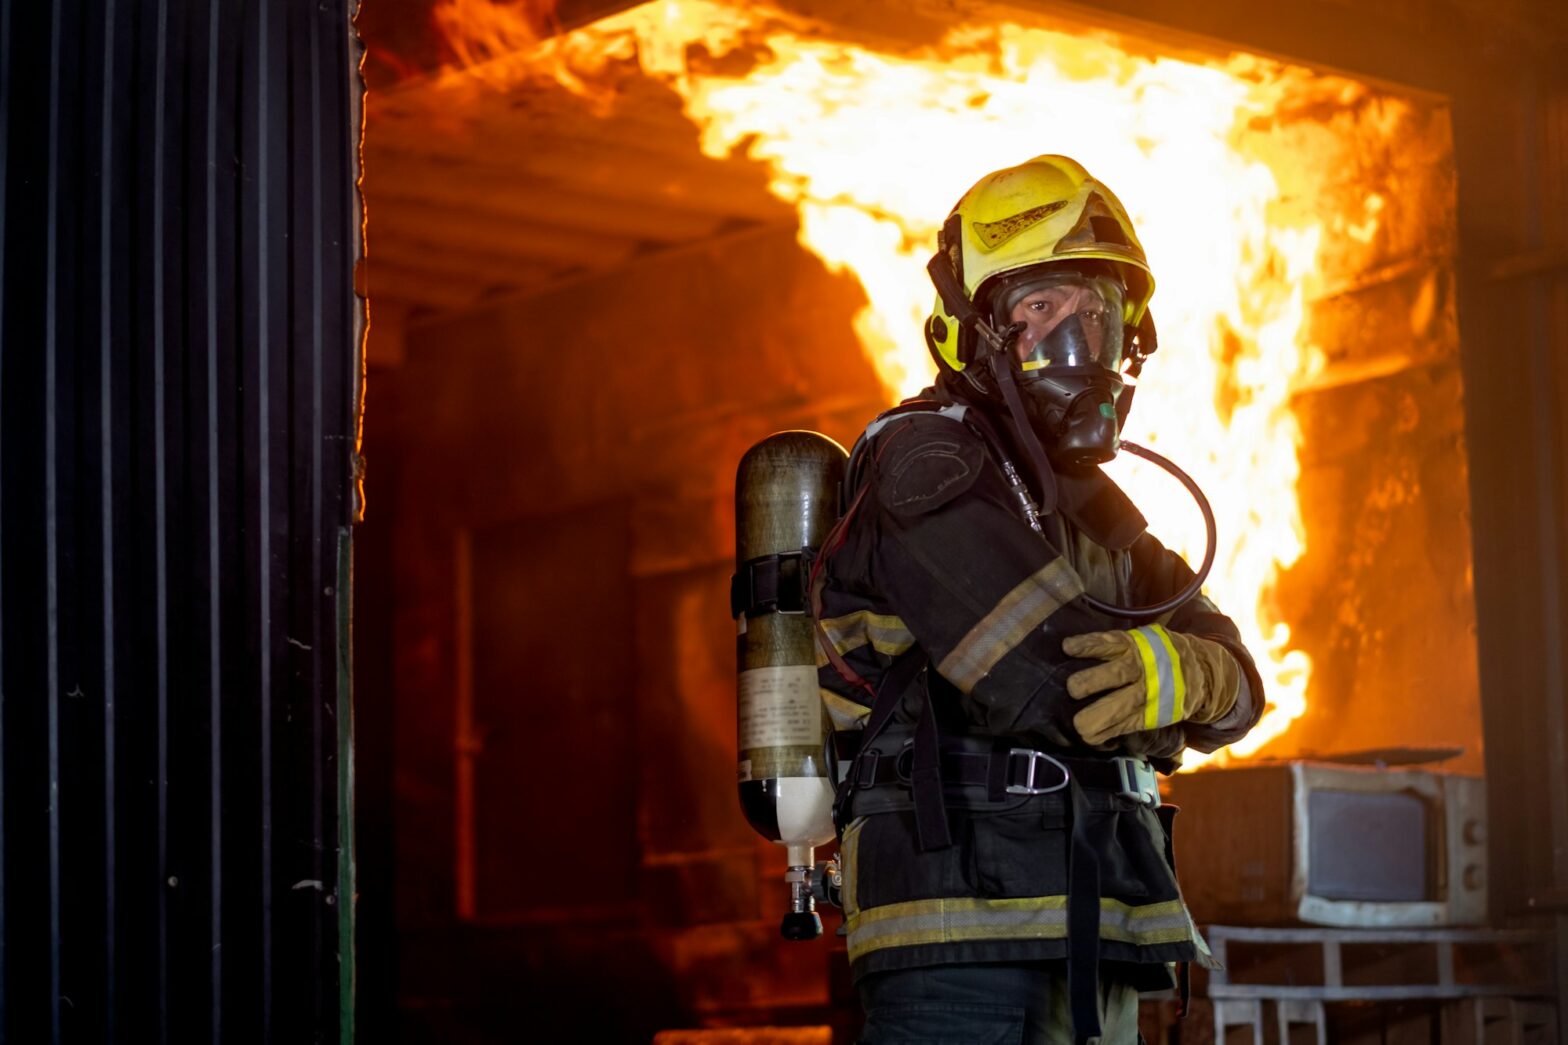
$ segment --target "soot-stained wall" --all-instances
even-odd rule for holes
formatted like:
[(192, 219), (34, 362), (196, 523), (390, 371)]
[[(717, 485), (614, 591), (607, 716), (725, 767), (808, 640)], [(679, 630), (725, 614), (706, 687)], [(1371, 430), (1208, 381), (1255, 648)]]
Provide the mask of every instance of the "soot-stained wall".
[[(393, 589), (358, 607), (361, 634), (379, 619), (391, 648), (360, 649), (360, 708), (395, 709), (391, 759), (376, 770), (391, 792), (392, 822), (372, 837), (395, 864), (395, 883), (368, 865), (365, 893), (394, 891), (400, 969), (366, 966), (383, 990), (397, 977), (406, 1040), (471, 1041), (518, 1025), (631, 1040), (654, 1029), (825, 1005), (833, 940), (787, 945), (778, 939), (784, 851), (758, 838), (741, 818), (735, 791), (734, 628), (729, 616), (734, 468), (748, 445), (778, 429), (809, 427), (848, 444), (885, 395), (850, 330), (861, 291), (802, 252), (788, 227), (740, 235), (536, 299), (516, 300), (409, 331), (403, 367), (371, 373), (368, 385), (366, 547), (385, 557), (360, 569), (391, 571)], [(485, 591), (507, 583), (528, 586), (502, 620), (484, 616)], [(548, 651), (526, 671), (502, 651), (507, 641)], [(510, 700), (539, 704), (532, 737), (527, 713), (502, 713)], [(385, 662), (380, 692), (370, 692), (367, 660)]]

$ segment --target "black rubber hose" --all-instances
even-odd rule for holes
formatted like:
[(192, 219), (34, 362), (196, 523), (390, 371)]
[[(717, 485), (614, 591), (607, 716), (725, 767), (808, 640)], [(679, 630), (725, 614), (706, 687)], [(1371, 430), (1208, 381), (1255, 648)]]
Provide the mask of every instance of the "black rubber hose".
[(1157, 617), (1176, 609), (1198, 594), (1212, 568), (1217, 549), (1217, 526), (1210, 503), (1194, 479), (1172, 461), (1157, 452), (1124, 440), (1120, 444), (1121, 449), (1157, 465), (1178, 479), (1194, 498), (1204, 517), (1207, 547), (1202, 563), (1192, 580), (1181, 591), (1157, 604), (1145, 607), (1119, 607), (1085, 594), (1083, 600), (1093, 608), (1108, 615), (1133, 619)]

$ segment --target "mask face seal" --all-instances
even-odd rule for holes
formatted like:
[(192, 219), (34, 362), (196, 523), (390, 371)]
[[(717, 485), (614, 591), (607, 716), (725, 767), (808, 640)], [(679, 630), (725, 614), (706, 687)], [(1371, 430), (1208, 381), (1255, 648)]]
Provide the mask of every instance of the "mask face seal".
[(1069, 469), (1082, 469), (1109, 462), (1119, 450), (1117, 402), (1125, 387), (1120, 371), (1123, 356), (1125, 291), (1117, 279), (1070, 270), (1013, 278), (993, 295), (993, 314), (999, 325), (1022, 324), (1016, 345), (1019, 368), (1017, 382), (1032, 427), (1040, 437), (1053, 463)]

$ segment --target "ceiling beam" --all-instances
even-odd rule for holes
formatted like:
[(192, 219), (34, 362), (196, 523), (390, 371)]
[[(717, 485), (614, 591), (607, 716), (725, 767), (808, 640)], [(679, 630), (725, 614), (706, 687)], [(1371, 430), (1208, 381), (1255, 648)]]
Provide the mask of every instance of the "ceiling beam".
[(455, 311), (472, 306), (479, 299), (478, 286), (474, 281), (436, 276), (428, 272), (414, 272), (366, 257), (361, 259), (355, 269), (356, 292), (374, 305), (379, 301), (400, 302), (442, 310)]
[[(610, 234), (621, 238), (680, 241), (712, 234), (730, 215), (686, 209), (659, 198), (621, 198), (564, 187), (507, 171), (444, 164), (406, 155), (387, 154), (368, 157), (363, 188), (372, 208), (387, 201), (446, 209), (455, 212), (480, 212), (526, 223)], [(628, 182), (638, 182), (634, 172), (628, 171)]]
[(373, 223), (367, 243), (367, 256), (380, 263), (413, 273), (426, 273), (441, 278), (459, 277), (472, 282), (482, 290), (489, 287), (522, 288), (536, 286), (558, 279), (571, 270), (549, 264), (481, 251), (382, 235)]
[(576, 193), (631, 203), (673, 206), (679, 210), (773, 224), (792, 216), (795, 210), (767, 190), (767, 178), (761, 165), (746, 161), (720, 162), (697, 156), (678, 166), (608, 142), (593, 145), (556, 139), (534, 139), (524, 148), (479, 151), (475, 154), (441, 152), (424, 147), (413, 141), (393, 141), (380, 131), (368, 129), (364, 163), (372, 188), (378, 163), (391, 167), (409, 163), (462, 172), (492, 172), (497, 177), (513, 179), (520, 185), (532, 182), (565, 187)]
[(480, 213), (427, 206), (375, 206), (373, 200), (367, 202), (368, 239), (402, 240), (457, 249), (467, 249), (562, 267), (586, 266), (596, 268), (612, 267), (628, 258), (644, 243), (638, 239), (597, 234), (592, 235), (488, 216)]

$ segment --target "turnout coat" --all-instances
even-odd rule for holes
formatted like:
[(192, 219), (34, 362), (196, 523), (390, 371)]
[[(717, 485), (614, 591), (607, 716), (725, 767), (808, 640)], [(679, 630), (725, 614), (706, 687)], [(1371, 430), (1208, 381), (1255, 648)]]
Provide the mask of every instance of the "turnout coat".
[[(1148, 990), (1171, 986), (1168, 963), (1208, 959), (1205, 947), (1179, 895), (1169, 840), (1171, 807), (1155, 808), (1107, 784), (1126, 765), (1172, 771), (1185, 745), (1208, 751), (1242, 737), (1262, 713), (1262, 684), (1233, 623), (1201, 595), (1160, 620), (1170, 629), (1223, 643), (1241, 665), (1248, 690), (1226, 719), (1208, 726), (1186, 723), (1122, 737), (1106, 748), (1091, 748), (1075, 733), (1071, 716), (1085, 705), (1066, 695), (1066, 677), (1093, 662), (1068, 658), (1060, 648), (1064, 636), (1148, 623), (1108, 618), (1082, 602), (1084, 592), (1116, 605), (1150, 605), (1179, 591), (1193, 576), (1184, 561), (1149, 535), (1136, 509), (1103, 473), (1060, 477), (1060, 505), (1036, 533), (1020, 509), (1010, 431), (985, 412), (946, 395), (910, 402), (878, 418), (857, 445), (845, 483), (846, 515), (820, 555), (815, 589), (822, 696), (849, 762), (839, 804), (847, 941), (853, 976), (929, 964), (1069, 958)], [(923, 718), (940, 740), (941, 825), (915, 806), (916, 780), (932, 778), (913, 754)], [(1031, 763), (1061, 789), (1033, 795), (1005, 791)], [(857, 751), (853, 740), (880, 699), (893, 708), (886, 728)], [(1051, 754), (1055, 764), (1020, 751)]]

